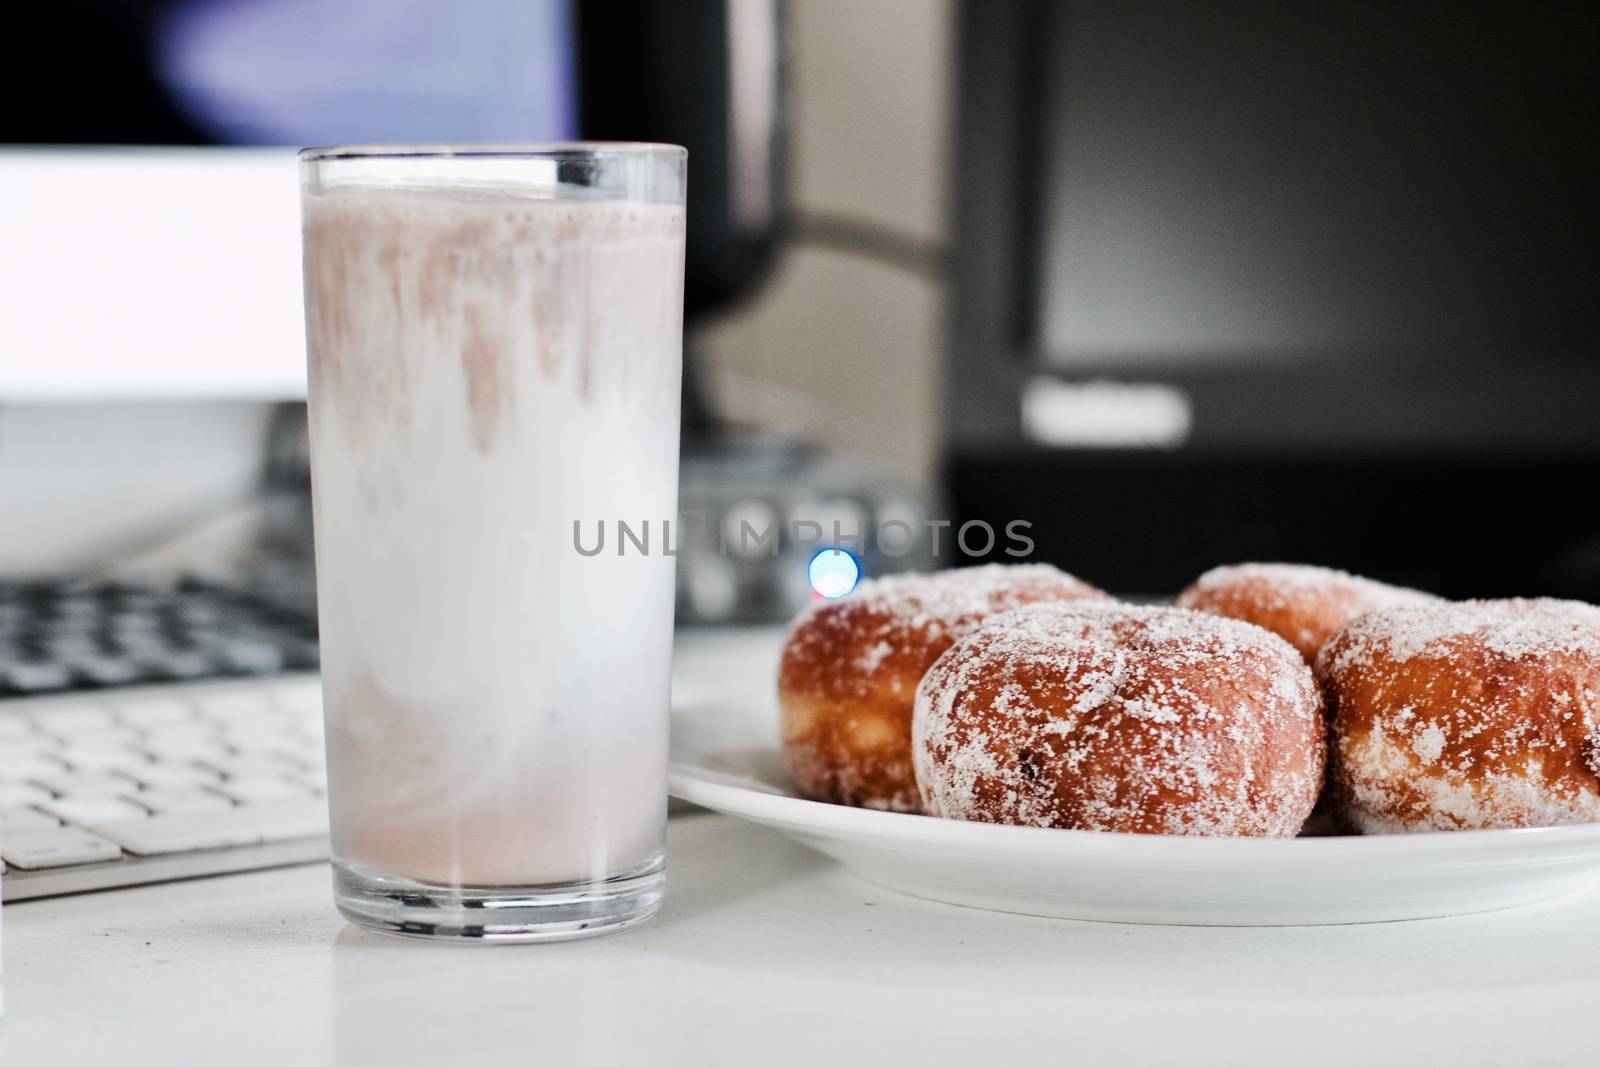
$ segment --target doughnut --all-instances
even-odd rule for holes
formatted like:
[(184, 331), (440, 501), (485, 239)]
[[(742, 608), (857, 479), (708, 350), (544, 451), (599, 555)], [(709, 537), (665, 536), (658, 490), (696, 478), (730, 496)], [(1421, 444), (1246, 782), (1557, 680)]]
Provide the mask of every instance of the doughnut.
[(806, 797), (835, 803), (903, 812), (920, 811), (910, 758), (910, 724), (914, 689), (925, 671), (950, 645), (990, 615), (1033, 602), (1109, 598), (1106, 593), (1048, 565), (991, 565), (926, 574), (905, 575), (865, 581), (847, 598), (817, 602), (797, 619), (784, 646), (778, 677), (782, 748), (791, 778)]
[(997, 616), (949, 649), (929, 670), (918, 687), (913, 718), (913, 759), (920, 794), (927, 813), (961, 820), (1086, 830), (1168, 835), (1289, 837), (1299, 833), (1321, 789), (1325, 751), (1322, 705), (1312, 673), (1292, 646), (1272, 632), (1241, 621), (1177, 608), (1087, 604), (1036, 606)]
[(1389, 585), (1330, 568), (1283, 563), (1249, 563), (1217, 567), (1203, 574), (1177, 596), (1173, 605), (1251, 622), (1278, 634), (1297, 648), (1308, 665), (1313, 663), (1319, 650), (1329, 637), (1352, 619), (1371, 610), (1407, 604), (1437, 603), (1439, 598), (1417, 590)]
[(1330, 788), (1337, 815), (1352, 828), (1369, 833), (1543, 826), (1600, 821), (1600, 608), (1567, 600), (1485, 600), (1396, 608), (1362, 616), (1335, 635), (1323, 648), (1316, 664), (1331, 714)]

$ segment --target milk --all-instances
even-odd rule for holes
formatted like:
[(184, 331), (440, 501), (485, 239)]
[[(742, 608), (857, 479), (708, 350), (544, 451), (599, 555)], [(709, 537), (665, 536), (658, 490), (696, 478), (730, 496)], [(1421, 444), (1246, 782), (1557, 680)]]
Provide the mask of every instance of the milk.
[(313, 493), (334, 856), (354, 869), (449, 886), (539, 886), (599, 879), (647, 866), (660, 854), (663, 820), (674, 562), (659, 545), (586, 557), (574, 547), (574, 523), (592, 533), (599, 521), (661, 524), (676, 512), (684, 220), (681, 208), (633, 203), (554, 201), (486, 185), (450, 191), (343, 186), (307, 194), (304, 211)]

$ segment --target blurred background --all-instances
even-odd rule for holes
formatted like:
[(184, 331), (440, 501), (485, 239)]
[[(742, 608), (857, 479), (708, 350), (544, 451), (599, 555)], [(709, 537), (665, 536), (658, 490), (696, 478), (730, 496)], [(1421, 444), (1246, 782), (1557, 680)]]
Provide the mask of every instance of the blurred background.
[[(294, 146), (361, 141), (531, 141), (579, 137), (678, 141), (691, 149), (684, 506), (710, 519), (679, 560), (681, 622), (773, 621), (865, 574), (1003, 558), (1012, 541), (957, 534), (1025, 522), (1035, 555), (1126, 595), (1165, 596), (1211, 565), (1256, 558), (1325, 563), (1454, 595), (1555, 594), (1600, 600), (1597, 152), (1600, 34), (1589, 4), (1139, 3), (1007, 0), (55, 0), (11, 12), (0, 141), (0, 620), (13, 665), (0, 690), (153, 676), (314, 662)], [(237, 620), (230, 644), (188, 661), (152, 638), (131, 668), (123, 639), (44, 640), (23, 623), (59, 600), (159, 605), (190, 644), (219, 617)], [(850, 573), (817, 576), (811, 547), (787, 536), (798, 520), (845, 531)], [(775, 548), (740, 553), (717, 536), (746, 524), (784, 530)], [(891, 521), (913, 531), (906, 551), (882, 551), (873, 533)]]

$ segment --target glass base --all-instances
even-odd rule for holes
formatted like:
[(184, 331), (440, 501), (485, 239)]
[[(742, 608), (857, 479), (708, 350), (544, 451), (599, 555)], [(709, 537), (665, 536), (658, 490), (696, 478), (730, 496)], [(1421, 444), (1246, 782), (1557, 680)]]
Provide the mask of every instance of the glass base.
[(646, 866), (604, 880), (563, 885), (479, 888), (442, 886), (382, 875), (337, 861), (333, 862), (335, 900), (339, 911), (351, 922), (370, 930), (420, 939), (519, 943), (576, 939), (621, 931), (641, 924), (655, 915), (662, 902), (665, 878), (663, 861), (659, 855)]

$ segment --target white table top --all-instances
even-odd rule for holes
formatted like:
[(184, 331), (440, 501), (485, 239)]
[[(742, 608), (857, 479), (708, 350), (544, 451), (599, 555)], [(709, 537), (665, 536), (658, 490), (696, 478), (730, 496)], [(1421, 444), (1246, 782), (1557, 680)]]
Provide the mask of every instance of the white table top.
[(423, 945), (355, 931), (333, 912), (326, 867), (305, 867), (11, 905), (4, 909), (5, 1013), (0, 1035), (0, 1063), (226, 1064), (599, 1063), (897, 1063), (1120, 1062), (1592, 1064), (1600, 993), (1600, 890), (1513, 911), (1442, 920), (1354, 927), (1238, 929), (1119, 926), (991, 914), (921, 901), (870, 885), (774, 832), (705, 814), (674, 817), (669, 830), (669, 898), (654, 925), (608, 939), (543, 946)]

